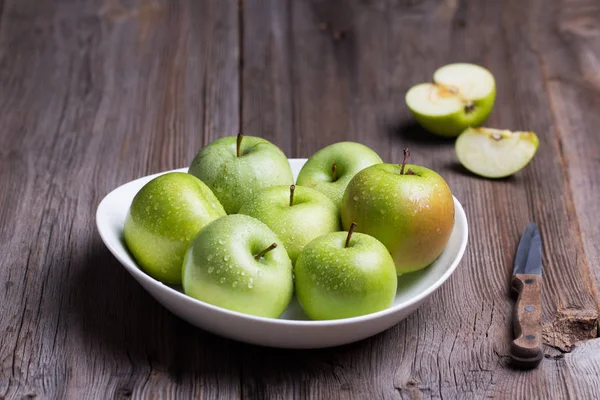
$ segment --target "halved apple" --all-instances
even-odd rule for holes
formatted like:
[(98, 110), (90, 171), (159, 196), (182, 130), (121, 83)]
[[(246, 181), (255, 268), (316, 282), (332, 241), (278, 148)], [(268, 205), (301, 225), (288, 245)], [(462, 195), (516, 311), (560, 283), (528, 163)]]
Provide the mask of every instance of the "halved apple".
[(494, 105), (496, 92), (495, 80), (492, 74), (486, 69), (477, 65), (465, 63), (457, 63), (444, 66), (435, 71), (433, 78), (434, 83), (423, 83), (412, 87), (406, 94), (405, 101), (418, 123), (426, 129), (435, 134), (452, 137), (457, 136), (467, 128), (480, 126), (484, 123), (491, 112)]
[(533, 158), (539, 146), (539, 140), (534, 132), (514, 132), (489, 128), (468, 128), (456, 139), (455, 148), (459, 162), (468, 170), (478, 175), (489, 178), (501, 178), (509, 176), (524, 168)]

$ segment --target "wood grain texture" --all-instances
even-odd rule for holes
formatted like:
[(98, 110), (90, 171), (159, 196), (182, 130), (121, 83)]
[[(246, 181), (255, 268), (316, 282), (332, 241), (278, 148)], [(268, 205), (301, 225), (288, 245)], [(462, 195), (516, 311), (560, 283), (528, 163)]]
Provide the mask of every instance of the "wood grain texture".
[(162, 395), (181, 398), (205, 392), (208, 397), (236, 397), (239, 392), (238, 371), (230, 361), (230, 343), (192, 328), (163, 309), (136, 284), (105, 249), (95, 229), (95, 209), (103, 196), (120, 184), (147, 174), (188, 164), (198, 148), (214, 138), (238, 130), (237, 6), (228, 2), (112, 1), (46, 2), (4, 1), (0, 29), (0, 179), (4, 190), (0, 198), (0, 245), (3, 256), (0, 262), (0, 333), (0, 398), (19, 398), (28, 395), (51, 399)]
[[(541, 224), (545, 243), (544, 265), (544, 318), (547, 341), (567, 351), (574, 342), (596, 336), (597, 312), (577, 227), (570, 182), (565, 179), (564, 156), (556, 146), (555, 116), (551, 110), (539, 59), (531, 50), (538, 33), (531, 21), (541, 3), (529, 2), (526, 8), (532, 12), (523, 15), (521, 3), (411, 2), (268, 2), (246, 1), (246, 31), (245, 60), (244, 81), (245, 90), (244, 123), (270, 133), (277, 123), (263, 116), (273, 109), (274, 100), (255, 101), (288, 93), (276, 103), (292, 116), (285, 139), (277, 143), (293, 156), (307, 157), (316, 150), (341, 139), (360, 141), (377, 150), (387, 162), (400, 162), (404, 146), (410, 146), (413, 160), (441, 172), (465, 207), (471, 223), (470, 249), (456, 274), (423, 309), (393, 329), (369, 341), (375, 349), (368, 353), (353, 353), (355, 365), (393, 365), (394, 370), (382, 369), (374, 372), (370, 382), (352, 379), (357, 370), (340, 370), (335, 377), (350, 386), (349, 393), (366, 394), (373, 387), (384, 388), (382, 396), (474, 397), (523, 395), (562, 396), (566, 392), (550, 383), (552, 379), (543, 368), (524, 376), (506, 369), (511, 332), (509, 320), (514, 303), (508, 296), (508, 281), (516, 245), (525, 225), (532, 219)], [(511, 129), (530, 129), (538, 132), (542, 145), (534, 163), (517, 176), (499, 181), (486, 181), (471, 176), (457, 165), (452, 142), (437, 139), (415, 126), (404, 105), (403, 95), (412, 84), (429, 80), (436, 67), (454, 61), (469, 61), (487, 65), (498, 78), (498, 104), (489, 125)], [(336, 393), (329, 376), (310, 380), (311, 392), (322, 398)], [(264, 378), (271, 372), (253, 368), (253, 373)], [(276, 372), (272, 381), (285, 381), (286, 377)], [(263, 75), (254, 72), (274, 71)]]
[(592, 0), (559, 1), (552, 7), (545, 7), (540, 4), (533, 10), (539, 15), (535, 31), (535, 41), (543, 75), (548, 93), (556, 127), (556, 145), (563, 156), (567, 179), (572, 190), (573, 211), (578, 217), (572, 221), (579, 226), (580, 236), (590, 270), (595, 273), (596, 289), (600, 280), (600, 226), (597, 219), (600, 214), (600, 203), (598, 199), (600, 192), (600, 175), (596, 172), (600, 166), (600, 138), (596, 128), (600, 122), (600, 116), (597, 111), (600, 106), (600, 3)]
[[(598, 203), (600, 139), (596, 133), (600, 92), (597, 63), (600, 59), (598, 11), (596, 1), (530, 1), (246, 0), (92, 0), (68, 1), (0, 0), (0, 253), (0, 398), (149, 398), (509, 398), (600, 398), (600, 345), (597, 339), (570, 346), (593, 335), (597, 317), (593, 276), (600, 277)], [(236, 134), (238, 130), (272, 140), (291, 157), (306, 157), (325, 145), (342, 140), (360, 141), (376, 150), (386, 161), (399, 162), (404, 147), (411, 147), (412, 162), (430, 167), (443, 175), (467, 212), (471, 229), (467, 254), (451, 279), (423, 306), (402, 323), (373, 338), (339, 348), (305, 351), (266, 349), (222, 339), (187, 325), (160, 306), (133, 281), (104, 247), (96, 233), (94, 215), (100, 199), (113, 188), (139, 176), (187, 165), (200, 147), (218, 137)], [(540, 150), (533, 163), (512, 178), (492, 181), (475, 178), (457, 165), (452, 141), (436, 139), (415, 125), (404, 104), (404, 93), (415, 83), (428, 81), (437, 66), (456, 61), (476, 62), (489, 67), (499, 81), (497, 105), (488, 123), (493, 127), (534, 130), (540, 136)], [(535, 371), (517, 372), (508, 367), (513, 300), (509, 297), (511, 264), (521, 232), (530, 219), (538, 222), (544, 241), (543, 317), (548, 356)]]

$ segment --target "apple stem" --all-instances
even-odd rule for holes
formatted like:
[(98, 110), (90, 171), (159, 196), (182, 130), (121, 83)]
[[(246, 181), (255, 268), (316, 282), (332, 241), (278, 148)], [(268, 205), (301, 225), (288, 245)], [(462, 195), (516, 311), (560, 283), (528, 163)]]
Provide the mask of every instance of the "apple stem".
[(351, 237), (357, 225), (355, 222), (352, 222), (350, 227), (348, 231), (348, 233), (345, 244), (345, 248), (348, 248)]
[(266, 254), (277, 247), (277, 245), (275, 242), (268, 247), (260, 252), (256, 255), (254, 256), (255, 260), (259, 260)]
[(243, 138), (243, 134), (242, 133), (238, 133), (237, 138), (236, 156), (239, 157), (240, 157), (241, 153), (241, 143)]
[(332, 166), (332, 178), (334, 182), (337, 181), (337, 166), (335, 162), (334, 162)]
[(403, 175), (404, 173), (406, 163), (410, 155), (410, 152), (408, 148), (405, 148), (403, 152), (404, 152), (404, 155), (403, 162), (402, 162), (400, 174)]
[(289, 205), (290, 207), (293, 206), (294, 195), (295, 187), (296, 189), (295, 185), (291, 185), (290, 188), (290, 192)]

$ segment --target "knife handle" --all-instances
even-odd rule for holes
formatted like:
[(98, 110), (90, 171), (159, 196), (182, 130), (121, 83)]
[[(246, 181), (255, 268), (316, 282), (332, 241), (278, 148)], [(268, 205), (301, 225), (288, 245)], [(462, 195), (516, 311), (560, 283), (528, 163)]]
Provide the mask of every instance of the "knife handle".
[(513, 320), (515, 339), (511, 344), (510, 349), (511, 356), (516, 366), (526, 368), (532, 368), (538, 365), (544, 354), (542, 346), (541, 323), (542, 306), (541, 297), (541, 276), (529, 274), (517, 274), (512, 276), (511, 286), (514, 293), (518, 295), (513, 316)]

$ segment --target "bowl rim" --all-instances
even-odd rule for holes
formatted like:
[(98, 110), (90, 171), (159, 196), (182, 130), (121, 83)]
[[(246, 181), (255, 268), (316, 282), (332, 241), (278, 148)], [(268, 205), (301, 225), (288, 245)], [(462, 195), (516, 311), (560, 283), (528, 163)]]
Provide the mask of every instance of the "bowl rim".
[[(115, 188), (105, 195), (98, 205), (96, 213), (96, 228), (104, 244), (114, 256), (139, 283), (144, 282), (166, 292), (182, 301), (199, 308), (205, 308), (214, 313), (221, 313), (233, 318), (241, 319), (255, 323), (291, 327), (329, 327), (360, 323), (387, 317), (419, 303), (437, 290), (453, 273), (462, 259), (468, 242), (468, 221), (462, 205), (453, 194), (453, 199), (455, 207), (455, 221), (462, 220), (463, 229), (461, 242), (456, 256), (441, 277), (439, 278), (425, 290), (412, 298), (383, 310), (368, 314), (354, 317), (328, 320), (298, 320), (262, 317), (223, 308), (191, 297), (157, 280), (144, 272), (137, 264), (123, 257), (121, 249), (115, 248), (109, 239), (112, 231), (104, 228), (102, 223), (105, 209), (111, 199), (127, 186), (143, 180), (150, 180), (158, 176), (171, 172), (188, 172), (188, 167), (172, 169), (134, 179)], [(307, 158), (289, 158), (289, 162), (306, 162)], [(117, 235), (127, 253), (127, 247), (123, 242), (122, 231)], [(130, 254), (130, 258), (134, 260)]]

